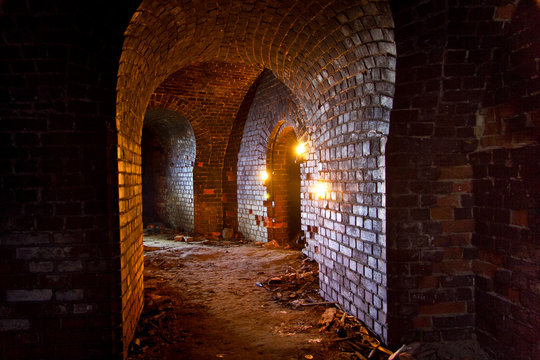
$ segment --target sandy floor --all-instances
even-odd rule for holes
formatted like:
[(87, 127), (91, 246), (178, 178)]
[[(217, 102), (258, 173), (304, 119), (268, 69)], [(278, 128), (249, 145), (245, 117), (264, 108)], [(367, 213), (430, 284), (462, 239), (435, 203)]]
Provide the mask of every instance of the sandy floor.
[[(223, 241), (206, 244), (193, 242), (189, 243), (166, 240), (166, 235), (145, 236), (145, 288), (146, 306), (129, 359), (345, 359), (331, 340), (337, 338), (333, 332), (319, 332), (318, 322), (326, 307), (302, 307), (295, 309), (276, 303), (272, 297), (275, 293), (256, 285), (270, 277), (298, 267), (302, 256), (299, 251), (263, 248), (255, 245), (223, 245)], [(315, 295), (313, 300), (323, 301)]]

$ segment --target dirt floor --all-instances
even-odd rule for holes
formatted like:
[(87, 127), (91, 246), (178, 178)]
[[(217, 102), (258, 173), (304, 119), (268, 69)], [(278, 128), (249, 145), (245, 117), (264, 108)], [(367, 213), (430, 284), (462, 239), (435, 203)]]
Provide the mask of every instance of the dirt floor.
[[(145, 269), (144, 273), (145, 305), (135, 337), (130, 347), (129, 360), (144, 360), (267, 359), (387, 360), (392, 351), (382, 348), (379, 341), (357, 319), (344, 313), (334, 304), (313, 305), (324, 301), (318, 296), (318, 264), (305, 258), (299, 250), (286, 250), (237, 241), (226, 241), (217, 237), (176, 237), (170, 233), (161, 234), (157, 231), (145, 231), (144, 242)], [(449, 343), (409, 344), (395, 359), (404, 360), (485, 360), (489, 359), (474, 340)], [(326, 324), (321, 324), (321, 319), (326, 319)]]
[(274, 286), (267, 280), (278, 274), (301, 272), (300, 268), (307, 266), (300, 251), (267, 248), (253, 244), (241, 244), (222, 241), (182, 242), (167, 240), (171, 235), (145, 236), (145, 308), (135, 339), (132, 344), (129, 359), (351, 359), (339, 350), (334, 340), (338, 336), (331, 330), (320, 332), (318, 323), (323, 313), (329, 306), (300, 306), (305, 302), (323, 302), (317, 293), (304, 287), (301, 294), (287, 291), (288, 284)]

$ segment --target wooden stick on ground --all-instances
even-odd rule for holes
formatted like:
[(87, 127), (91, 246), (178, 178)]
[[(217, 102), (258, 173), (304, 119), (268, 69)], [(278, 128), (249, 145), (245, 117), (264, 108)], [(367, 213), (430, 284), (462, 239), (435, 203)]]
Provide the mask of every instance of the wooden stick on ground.
[(392, 353), (388, 360), (391, 360), (398, 359), (400, 353), (404, 351), (406, 349), (406, 345), (402, 345), (396, 352)]
[(361, 354), (362, 353), (356, 352), (355, 351), (355, 356), (356, 356), (361, 360), (366, 360), (368, 359)]
[(335, 302), (316, 302), (314, 303), (303, 303), (299, 305), (304, 306), (309, 306), (330, 305), (334, 305), (337, 303)]

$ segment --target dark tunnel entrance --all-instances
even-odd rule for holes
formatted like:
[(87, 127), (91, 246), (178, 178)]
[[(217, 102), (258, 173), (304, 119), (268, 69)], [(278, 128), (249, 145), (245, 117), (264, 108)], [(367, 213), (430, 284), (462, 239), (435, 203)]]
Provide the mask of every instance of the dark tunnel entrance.
[(143, 203), (143, 223), (145, 227), (151, 224), (160, 224), (176, 230), (192, 232), (194, 228), (193, 173), (193, 168), (196, 151), (195, 139), (192, 127), (186, 119), (178, 113), (167, 109), (156, 108), (147, 110), (145, 117), (141, 144), (142, 154), (142, 175), (143, 187), (142, 191)]

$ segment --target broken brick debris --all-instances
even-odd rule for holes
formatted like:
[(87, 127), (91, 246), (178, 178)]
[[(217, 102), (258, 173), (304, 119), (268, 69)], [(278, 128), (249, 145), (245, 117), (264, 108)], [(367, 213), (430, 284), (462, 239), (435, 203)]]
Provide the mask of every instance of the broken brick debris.
[(355, 317), (347, 314), (334, 302), (326, 302), (314, 301), (318, 296), (318, 263), (302, 255), (299, 268), (290, 267), (285, 273), (269, 277), (264, 281), (257, 282), (257, 286), (263, 287), (272, 293), (273, 299), (280, 304), (295, 308), (306, 306), (332, 306), (325, 310), (319, 321), (320, 331), (334, 331), (337, 336), (336, 340), (339, 344), (341, 351), (348, 354), (350, 359), (389, 360), (389, 359), (414, 360), (414, 358), (410, 353), (406, 352), (407, 348), (403, 347), (394, 352), (382, 346), (380, 340), (368, 330), (366, 326)]
[(299, 258), (303, 259), (298, 269), (292, 267), (283, 274), (269, 277), (264, 281), (259, 282), (264, 288), (272, 292), (272, 296), (274, 300), (288, 306), (295, 308), (302, 306), (308, 306), (311, 304), (321, 304), (315, 300), (318, 296), (318, 264), (314, 261), (303, 255)]
[(367, 328), (364, 324), (355, 317), (349, 315), (340, 308), (328, 308), (322, 315), (318, 325), (322, 325), (319, 331), (334, 331), (338, 337), (335, 341), (339, 343), (341, 351), (349, 354), (351, 359), (384, 360), (416, 360), (411, 354), (406, 352), (408, 346), (404, 345), (401, 348), (394, 352), (382, 346), (380, 340), (371, 332)]

